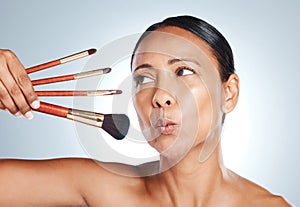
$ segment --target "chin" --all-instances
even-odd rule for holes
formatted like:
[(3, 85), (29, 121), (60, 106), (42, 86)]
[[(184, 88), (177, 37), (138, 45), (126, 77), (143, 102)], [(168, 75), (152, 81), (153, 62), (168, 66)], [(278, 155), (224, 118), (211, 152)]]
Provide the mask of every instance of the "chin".
[(169, 150), (173, 147), (175, 142), (178, 137), (175, 135), (160, 135), (160, 136), (149, 142), (149, 144), (161, 154), (164, 153)]

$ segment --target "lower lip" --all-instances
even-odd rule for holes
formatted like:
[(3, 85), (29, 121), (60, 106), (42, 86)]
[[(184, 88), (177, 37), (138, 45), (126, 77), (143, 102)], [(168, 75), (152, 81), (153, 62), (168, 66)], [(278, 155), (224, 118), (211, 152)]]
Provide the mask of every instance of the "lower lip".
[(169, 135), (174, 133), (173, 132), (175, 131), (175, 125), (168, 125), (164, 127), (160, 127), (161, 131), (161, 134), (165, 135)]

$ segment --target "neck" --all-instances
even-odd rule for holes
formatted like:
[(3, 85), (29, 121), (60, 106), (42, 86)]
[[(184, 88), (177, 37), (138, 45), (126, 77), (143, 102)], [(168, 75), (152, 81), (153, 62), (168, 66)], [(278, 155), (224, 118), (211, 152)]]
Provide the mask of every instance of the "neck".
[(157, 179), (165, 193), (169, 196), (174, 206), (180, 206), (184, 203), (185, 204), (189, 203), (191, 205), (184, 205), (187, 206), (193, 206), (197, 203), (204, 203), (204, 198), (206, 199), (210, 197), (219, 190), (224, 182), (226, 174), (225, 168), (223, 164), (221, 148), (219, 143), (210, 156), (203, 162), (199, 160), (200, 153), (201, 147), (197, 147), (192, 150), (177, 164), (168, 170), (158, 175)]

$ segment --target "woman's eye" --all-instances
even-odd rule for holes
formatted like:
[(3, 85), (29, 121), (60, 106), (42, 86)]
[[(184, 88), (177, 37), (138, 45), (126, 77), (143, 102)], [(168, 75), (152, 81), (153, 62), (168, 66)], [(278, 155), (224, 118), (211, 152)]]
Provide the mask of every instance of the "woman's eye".
[(194, 74), (194, 70), (190, 68), (185, 67), (181, 67), (183, 68), (179, 68), (176, 72), (177, 77), (178, 76), (182, 76)]
[(141, 76), (138, 76), (135, 78), (136, 86), (138, 86), (146, 83), (153, 82), (153, 79), (150, 78), (145, 76), (139, 75)]

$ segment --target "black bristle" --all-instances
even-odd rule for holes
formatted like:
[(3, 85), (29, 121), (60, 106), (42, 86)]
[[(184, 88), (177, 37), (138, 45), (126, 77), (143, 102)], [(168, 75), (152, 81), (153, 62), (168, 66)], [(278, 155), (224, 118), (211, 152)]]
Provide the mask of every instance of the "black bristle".
[(104, 116), (104, 120), (102, 125), (102, 129), (103, 129), (113, 137), (118, 140), (120, 140), (124, 138), (127, 134), (129, 129), (130, 122), (128, 117), (124, 114), (107, 114), (105, 115)]

